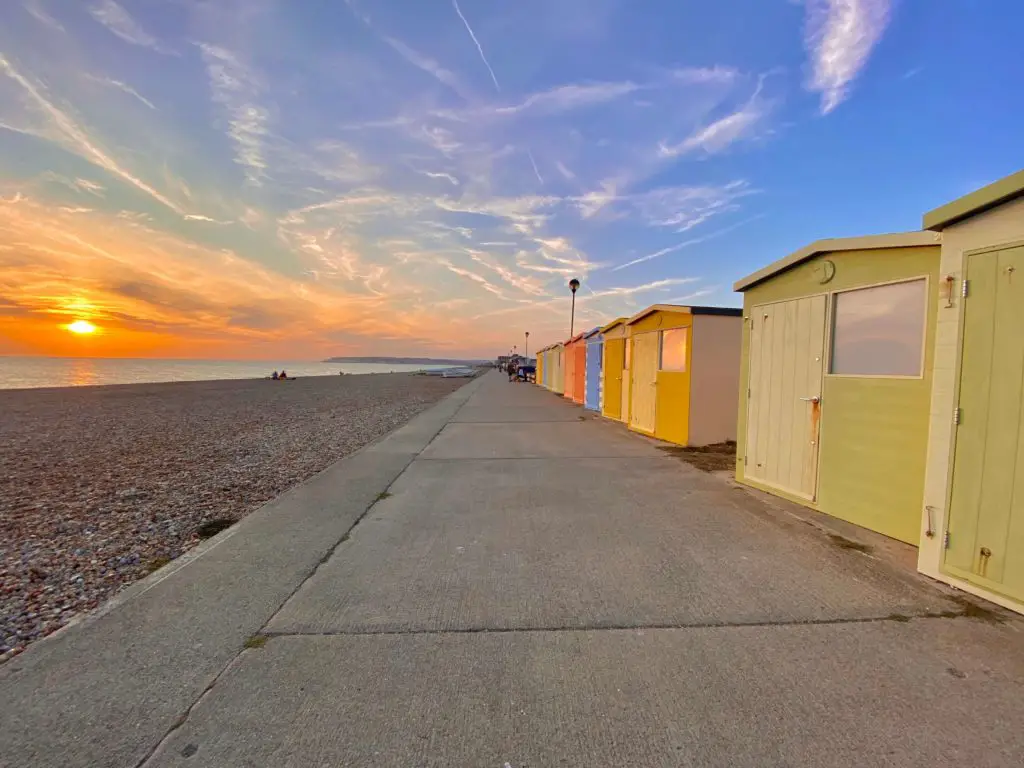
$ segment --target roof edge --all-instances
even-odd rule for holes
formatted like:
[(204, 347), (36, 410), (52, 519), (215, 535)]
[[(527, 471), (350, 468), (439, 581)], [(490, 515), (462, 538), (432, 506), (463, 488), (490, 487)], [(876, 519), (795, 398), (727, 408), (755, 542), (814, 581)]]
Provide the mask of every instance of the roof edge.
[(928, 230), (938, 231), (1018, 197), (1024, 195), (1024, 169), (965, 195), (924, 214), (922, 228)]
[(648, 315), (657, 311), (674, 312), (683, 314), (700, 315), (742, 315), (742, 308), (703, 306), (665, 304), (653, 304), (627, 319), (625, 324), (630, 325), (634, 324)]
[(599, 329), (602, 333), (606, 333), (610, 330), (620, 325), (624, 325), (628, 322), (629, 318), (625, 317), (619, 317)]
[(798, 250), (735, 282), (732, 289), (737, 292), (742, 292), (759, 283), (810, 259), (819, 254), (824, 253), (859, 250), (882, 249), (936, 245), (941, 243), (941, 234), (929, 231), (911, 231), (907, 232), (839, 238), (829, 238), (818, 240)]
[(689, 313), (689, 307), (683, 305), (653, 304), (635, 314), (626, 320), (626, 325), (632, 325), (653, 312), (662, 311), (677, 312), (687, 314)]

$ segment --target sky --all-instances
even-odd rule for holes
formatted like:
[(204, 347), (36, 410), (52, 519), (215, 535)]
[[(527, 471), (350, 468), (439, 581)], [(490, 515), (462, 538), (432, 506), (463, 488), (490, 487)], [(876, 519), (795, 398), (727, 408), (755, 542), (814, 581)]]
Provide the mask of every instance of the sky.
[[(923, 212), (1024, 167), (1023, 3), (1014, 0), (200, 0), (5, 0), (0, 35), (0, 354), (291, 360), (343, 355), (423, 355), (487, 357), (564, 340), (570, 333), (570, 278), (579, 278), (575, 328), (592, 328), (656, 303), (740, 306), (733, 281), (817, 239), (918, 229)], [(71, 333), (75, 321), (92, 323), (96, 333)]]

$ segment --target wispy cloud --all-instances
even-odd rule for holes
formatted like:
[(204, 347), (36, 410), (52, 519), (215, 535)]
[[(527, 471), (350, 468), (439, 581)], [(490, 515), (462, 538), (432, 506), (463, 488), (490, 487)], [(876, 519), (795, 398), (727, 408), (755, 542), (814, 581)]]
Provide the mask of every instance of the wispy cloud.
[(234, 222), (228, 221), (218, 220), (202, 214), (187, 214), (182, 218), (188, 221), (197, 221), (222, 225), (226, 225)]
[(664, 248), (616, 266), (611, 269), (612, 272), (660, 258), (669, 254), (677, 252), (691, 246), (716, 239), (752, 221), (763, 217), (759, 214), (704, 236), (687, 239), (675, 245)]
[(174, 52), (165, 47), (152, 35), (145, 31), (137, 21), (121, 6), (113, 0), (101, 0), (89, 7), (89, 14), (112, 33), (124, 41), (134, 45), (147, 48), (161, 53), (170, 54)]
[(470, 255), (474, 261), (488, 268), (500, 276), (504, 282), (527, 294), (534, 295), (540, 295), (544, 293), (544, 287), (542, 282), (531, 276), (518, 274), (514, 270), (503, 265), (495, 259), (488, 255), (479, 251), (469, 250)]
[(257, 102), (262, 88), (254, 74), (231, 52), (221, 47), (201, 42), (199, 46), (206, 65), (214, 101), (223, 107), (228, 117), (228, 134), (235, 146), (235, 162), (243, 167), (247, 181), (254, 186), (260, 186), (268, 174), (263, 144), (268, 132), (267, 124), (269, 120), (268, 111)]
[(488, 61), (483, 49), (468, 21), (462, 12), (458, 4), (457, 0), (452, 0), (454, 9), (465, 26), (469, 34), (479, 53), (480, 57), (488, 71), (496, 89), (500, 92), (501, 88), (491, 66)]
[(556, 168), (563, 177), (564, 178), (569, 181), (573, 181), (576, 179), (576, 175), (563, 163), (560, 161), (555, 161)]
[(531, 150), (527, 149), (526, 152), (530, 161), (532, 168), (537, 179), (542, 185), (545, 183), (543, 178), (540, 173), (533, 155)]
[(639, 90), (641, 86), (629, 81), (619, 82), (599, 82), (561, 85), (547, 90), (531, 94), (518, 103), (495, 107), (491, 111), (498, 115), (508, 115), (532, 111), (543, 113), (556, 113), (593, 105), (603, 104)]
[(23, 4), (26, 11), (38, 21), (47, 26), (53, 29), (61, 32), (65, 31), (64, 27), (44, 8), (40, 0), (25, 0)]
[(75, 186), (92, 194), (102, 197), (105, 190), (104, 186), (98, 183), (89, 180), (78, 178), (74, 182)]
[(652, 227), (670, 227), (679, 232), (688, 230), (716, 215), (737, 209), (736, 201), (755, 192), (745, 180), (736, 180), (720, 185), (684, 185), (655, 188), (642, 192), (627, 194), (618, 194), (615, 182), (606, 180), (599, 188), (573, 200), (585, 220), (601, 212), (607, 218), (616, 218), (624, 216), (638, 217)]
[(663, 300), (664, 303), (679, 304), (685, 304), (687, 302), (691, 302), (696, 299), (702, 298), (713, 295), (719, 290), (719, 286), (715, 285), (700, 289), (684, 295), (667, 298)]
[(806, 10), (805, 44), (811, 59), (811, 74), (806, 87), (821, 94), (820, 111), (827, 115), (846, 99), (851, 84), (866, 64), (872, 50), (883, 34), (889, 22), (892, 0), (805, 0)]
[(590, 218), (605, 208), (609, 204), (618, 199), (618, 181), (611, 179), (607, 179), (601, 182), (598, 189), (589, 191), (577, 199), (576, 203), (581, 215), (584, 219)]
[(678, 144), (670, 145), (663, 143), (659, 145), (659, 153), (664, 157), (676, 157), (699, 150), (712, 154), (719, 152), (748, 135), (761, 119), (763, 114), (759, 109), (747, 106), (698, 130)]
[(42, 180), (54, 182), (62, 185), (76, 192), (84, 192), (92, 194), (99, 197), (104, 197), (105, 187), (97, 182), (81, 178), (71, 179), (51, 171), (45, 171), (40, 177)]
[(698, 282), (700, 278), (692, 277), (683, 278), (666, 278), (635, 286), (615, 287), (597, 290), (590, 293), (589, 298), (597, 298), (613, 296), (627, 296), (658, 291), (677, 286)]
[(42, 86), (34, 83), (15, 69), (4, 56), (0, 53), (0, 71), (16, 83), (23, 91), (29, 100), (49, 121), (60, 143), (74, 152), (133, 186), (163, 205), (178, 213), (184, 213), (180, 207), (167, 197), (118, 164), (109, 154), (97, 146), (81, 126), (68, 114), (53, 104), (43, 93)]
[(466, 269), (455, 266), (449, 261), (443, 259), (440, 263), (451, 272), (468, 279), (479, 285), (485, 290), (494, 295), (499, 297), (504, 298), (502, 291), (483, 276)]
[(408, 62), (431, 76), (464, 98), (471, 98), (472, 93), (451, 70), (446, 68), (433, 59), (417, 51), (402, 41), (390, 36), (384, 36), (382, 39)]
[(419, 171), (418, 172), (430, 178), (446, 180), (454, 186), (459, 186), (460, 182), (456, 177), (451, 174), (443, 172)]
[(131, 86), (121, 81), (107, 77), (99, 77), (92, 75), (86, 75), (87, 79), (109, 87), (113, 88), (131, 96), (152, 110), (156, 110), (156, 106), (149, 100), (144, 97)]
[(663, 157), (672, 158), (698, 151), (708, 154), (713, 154), (723, 151), (735, 143), (753, 136), (769, 112), (772, 105), (761, 98), (764, 81), (762, 76), (752, 96), (737, 110), (696, 130), (684, 140), (676, 144), (667, 144), (663, 142), (659, 144), (659, 154)]

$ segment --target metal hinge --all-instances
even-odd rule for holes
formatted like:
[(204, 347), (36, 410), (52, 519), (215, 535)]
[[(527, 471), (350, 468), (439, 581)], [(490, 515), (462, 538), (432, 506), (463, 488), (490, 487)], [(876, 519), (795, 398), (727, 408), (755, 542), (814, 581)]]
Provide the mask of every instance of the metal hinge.
[(749, 387), (747, 393), (748, 399), (750, 399), (752, 395), (751, 393), (751, 389)]
[(967, 298), (969, 291), (969, 282), (966, 278), (962, 282), (961, 294), (963, 298)]
[(953, 424), (958, 426), (961, 422), (962, 416), (962, 409), (958, 407), (954, 408), (953, 420)]
[(944, 535), (943, 542), (943, 549), (949, 549), (950, 543), (950, 532), (947, 530)]
[(747, 456), (745, 455), (744, 454), (743, 461), (744, 466), (748, 465), (747, 464)]

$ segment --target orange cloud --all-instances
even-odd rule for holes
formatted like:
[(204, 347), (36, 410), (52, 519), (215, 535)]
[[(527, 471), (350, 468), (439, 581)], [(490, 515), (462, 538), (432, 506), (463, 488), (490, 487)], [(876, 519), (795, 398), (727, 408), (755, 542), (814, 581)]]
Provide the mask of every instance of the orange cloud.
[[(200, 245), (133, 220), (99, 212), (77, 212), (20, 195), (0, 201), (0, 353), (86, 356), (261, 357), (317, 357), (348, 352), (467, 350), (465, 327), (443, 307), (431, 305), (421, 291), (393, 289), (388, 293), (347, 290), (343, 284), (289, 277), (270, 270), (231, 252)], [(84, 336), (68, 333), (63, 326), (78, 319), (90, 320), (100, 332)], [(483, 355), (496, 340), (480, 333), (469, 344)]]

